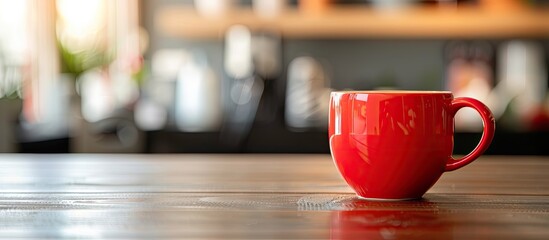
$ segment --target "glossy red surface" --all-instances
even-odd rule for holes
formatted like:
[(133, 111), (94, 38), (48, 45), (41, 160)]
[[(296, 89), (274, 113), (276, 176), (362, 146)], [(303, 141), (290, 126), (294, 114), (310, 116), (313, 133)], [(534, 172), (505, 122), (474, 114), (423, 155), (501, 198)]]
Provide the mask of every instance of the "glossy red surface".
[[(495, 121), (489, 109), (479, 101), (469, 98), (454, 98), (450, 92), (334, 92), (331, 96), (329, 124), (329, 136), (331, 153), (338, 170), (349, 185), (360, 197), (376, 199), (409, 199), (420, 198), (439, 178), (443, 172), (455, 170), (466, 165), (476, 159), (487, 149), (494, 135)], [(464, 107), (472, 107), (480, 113), (484, 124), (484, 132), (479, 144), (471, 153), (457, 160), (452, 157), (455, 112)]]
[(332, 212), (330, 234), (330, 238), (342, 240), (347, 239), (420, 239), (452, 239), (452, 223), (448, 221), (444, 221), (444, 217), (440, 216), (440, 210), (435, 208), (427, 207), (419, 211), (385, 210), (354, 210), (336, 211)]

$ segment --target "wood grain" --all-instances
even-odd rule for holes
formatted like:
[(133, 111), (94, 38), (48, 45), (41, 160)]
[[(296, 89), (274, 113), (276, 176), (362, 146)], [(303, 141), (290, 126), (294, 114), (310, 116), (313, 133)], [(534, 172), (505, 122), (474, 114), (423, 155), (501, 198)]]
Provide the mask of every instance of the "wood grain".
[(548, 239), (549, 232), (549, 159), (545, 157), (499, 157), (485, 156), (462, 169), (444, 174), (437, 184), (421, 200), (402, 202), (371, 202), (359, 200), (339, 177), (329, 155), (84, 155), (0, 155), (0, 238), (12, 239), (77, 238), (160, 239), (168, 238), (211, 239), (458, 239)]

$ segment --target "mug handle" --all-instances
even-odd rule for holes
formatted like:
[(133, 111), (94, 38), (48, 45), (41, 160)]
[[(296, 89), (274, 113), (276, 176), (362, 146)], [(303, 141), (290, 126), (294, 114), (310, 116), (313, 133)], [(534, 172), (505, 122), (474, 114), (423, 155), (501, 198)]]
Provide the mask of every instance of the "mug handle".
[(495, 130), (495, 120), (493, 115), (489, 108), (481, 102), (475, 99), (471, 98), (463, 97), (453, 99), (450, 105), (450, 109), (452, 117), (454, 117), (458, 110), (465, 107), (469, 107), (475, 109), (480, 115), (482, 119), (483, 123), (483, 133), (479, 143), (473, 150), (473, 151), (461, 158), (455, 159), (451, 155), (445, 167), (445, 171), (452, 171), (460, 168), (470, 163), (479, 157), (489, 146), (494, 136)]

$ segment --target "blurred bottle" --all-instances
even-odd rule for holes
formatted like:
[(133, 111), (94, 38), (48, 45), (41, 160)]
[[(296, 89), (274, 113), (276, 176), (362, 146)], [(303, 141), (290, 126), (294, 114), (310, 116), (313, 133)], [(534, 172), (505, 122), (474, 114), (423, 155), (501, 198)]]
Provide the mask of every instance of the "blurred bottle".
[(285, 114), (286, 123), (291, 129), (298, 130), (304, 130), (314, 128), (327, 129), (329, 97), (331, 89), (326, 87), (327, 83), (326, 75), (322, 66), (316, 59), (309, 57), (299, 57), (291, 61), (288, 70), (288, 78)]
[(252, 35), (250, 29), (242, 25), (235, 25), (230, 27), (227, 31), (225, 38), (224, 68), (228, 76), (232, 78), (243, 78), (251, 76), (253, 73), (252, 46)]
[(201, 54), (196, 54), (192, 60), (183, 65), (179, 72), (176, 87), (176, 100), (175, 105), (176, 109), (175, 114), (177, 127), (181, 130), (187, 132), (207, 132), (216, 131), (220, 128), (222, 114), (221, 103), (221, 90), (220, 81), (208, 63), (205, 56)]
[(225, 46), (224, 67), (225, 71), (229, 78), (227, 113), (227, 117), (223, 127), (221, 136), (223, 143), (231, 147), (236, 148), (243, 146), (247, 138), (256, 117), (258, 107), (264, 91), (264, 80), (256, 73), (253, 58), (253, 39), (250, 29), (242, 25), (236, 25), (229, 28), (225, 36)]

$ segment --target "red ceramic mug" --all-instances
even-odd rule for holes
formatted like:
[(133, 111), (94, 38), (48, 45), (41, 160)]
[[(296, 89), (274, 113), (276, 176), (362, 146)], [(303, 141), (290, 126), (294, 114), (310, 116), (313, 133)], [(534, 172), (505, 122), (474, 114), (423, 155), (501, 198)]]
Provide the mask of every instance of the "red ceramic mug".
[[(490, 110), (479, 101), (471, 98), (454, 98), (451, 92), (439, 91), (343, 91), (331, 93), (329, 120), (329, 138), (332, 157), (340, 173), (348, 184), (361, 198), (383, 200), (401, 200), (421, 198), (426, 191), (435, 183), (444, 172), (458, 169), (472, 162), (486, 150), (493, 139), (495, 128), (495, 120)], [(454, 129), (454, 118), (457, 111), (465, 106), (475, 109), (482, 118), (484, 129), (480, 142), (472, 152), (461, 158), (452, 158)]]

